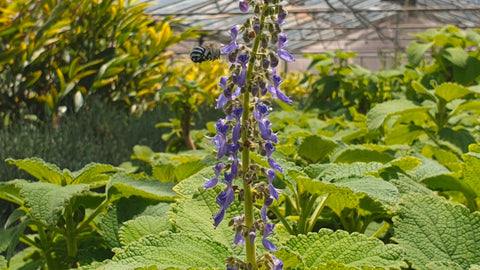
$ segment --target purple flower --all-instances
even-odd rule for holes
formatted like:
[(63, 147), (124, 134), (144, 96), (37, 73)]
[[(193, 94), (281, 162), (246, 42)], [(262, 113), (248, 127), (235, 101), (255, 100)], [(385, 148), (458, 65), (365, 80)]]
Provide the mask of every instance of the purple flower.
[(240, 0), (239, 3), (239, 7), (242, 13), (243, 12), (247, 12), (248, 10), (249, 4), (248, 6), (248, 1), (246, 0)]
[(224, 178), (223, 180), (227, 185), (226, 189), (219, 194), (216, 199), (216, 203), (220, 206), (220, 210), (213, 216), (214, 222), (215, 227), (219, 227), (218, 226), (223, 219), (226, 211), (230, 205), (232, 203), (235, 196), (235, 192), (233, 189), (233, 182), (234, 176), (225, 172), (224, 174)]
[(232, 219), (234, 224), (234, 229), (236, 232), (235, 236), (234, 237), (234, 245), (243, 245), (245, 242), (245, 238), (243, 235), (243, 229), (242, 229), (244, 225), (244, 216), (237, 216)]
[(240, 119), (243, 112), (243, 108), (239, 107), (233, 110), (233, 115), (236, 120), (236, 123), (233, 130), (232, 137), (232, 141), (235, 143), (237, 143), (240, 137), (241, 133)]
[(204, 184), (204, 189), (210, 188), (216, 186), (218, 182), (218, 178), (220, 174), (225, 167), (226, 166), (222, 163), (218, 163), (213, 169), (215, 173), (215, 177), (211, 179)]
[(217, 101), (216, 109), (223, 108), (225, 105), (229, 100), (225, 94), (227, 91), (227, 78), (228, 77), (225, 76), (221, 77), (220, 81), (218, 84), (222, 89), (223, 91), (217, 100)]
[(267, 119), (263, 119), (258, 122), (259, 130), (260, 130), (262, 139), (266, 140), (270, 140), (272, 134), (271, 127), (273, 124)]
[(280, 26), (284, 24), (285, 24), (285, 19), (288, 14), (288, 12), (282, 8), (278, 14), (277, 17), (277, 22)]
[(262, 243), (266, 249), (271, 251), (275, 251), (277, 250), (275, 246), (271, 241), (266, 238), (267, 237), (272, 234), (273, 234), (273, 230), (276, 224), (266, 223), (264, 227), (262, 242)]
[(237, 78), (237, 84), (241, 87), (243, 87), (245, 85), (246, 81), (246, 76), (248, 59), (248, 55), (244, 54), (242, 54), (238, 57), (237, 61), (241, 66), (242, 68), (240, 74)]
[(229, 146), (230, 153), (233, 159), (233, 161), (231, 167), (231, 173), (234, 177), (238, 175), (239, 160), (238, 159), (238, 151), (240, 147), (239, 144), (235, 144)]
[(283, 270), (283, 262), (275, 256), (272, 253), (271, 256), (273, 258), (274, 266), (272, 269), (273, 270)]
[(224, 54), (229, 53), (237, 49), (237, 45), (236, 41), (239, 29), (237, 25), (234, 25), (229, 32), (232, 39), (232, 40), (228, 45), (223, 48), (222, 47), (221, 53)]
[(269, 186), (268, 186), (271, 197), (272, 195), (278, 202), (279, 198), (278, 193), (273, 185), (273, 181), (276, 176), (276, 175), (274, 171), (275, 170), (269, 169), (267, 172), (269, 182)]
[(268, 106), (262, 103), (258, 103), (260, 104), (257, 104), (253, 113), (254, 116), (257, 121), (259, 121), (261, 120), (268, 114), (269, 110)]
[(253, 243), (256, 237), (256, 235), (255, 231), (251, 231), (249, 234), (250, 242)]
[(219, 119), (215, 125), (214, 125), (217, 131), (217, 134), (213, 137), (212, 141), (214, 142), (216, 147), (218, 150), (217, 155), (217, 159), (219, 159), (224, 156), (228, 152), (227, 133), (229, 129), (229, 127), (225, 122), (225, 120), (221, 119)]
[(261, 217), (264, 222), (268, 221), (267, 220), (267, 207), (271, 205), (273, 203), (274, 199), (274, 197), (273, 196), (269, 196), (264, 199), (264, 203), (261, 209)]
[(272, 77), (273, 82), (273, 86), (271, 82), (267, 87), (268, 93), (269, 91), (274, 98), (278, 98), (281, 101), (288, 104), (292, 104), (294, 102), (284, 94), (279, 88), (280, 85), (283, 81), (279, 75), (275, 74)]
[(282, 48), (288, 46), (288, 42), (286, 34), (282, 33), (281, 35), (280, 33), (279, 39), (278, 54), (281, 59), (288, 62), (292, 62), (295, 61), (294, 57), (287, 51), (284, 49)]
[(271, 158), (271, 154), (275, 151), (275, 148), (270, 140), (265, 145), (266, 154), (268, 159), (267, 160), (271, 168), (281, 173), (283, 172), (283, 170), (281, 166), (274, 160)]

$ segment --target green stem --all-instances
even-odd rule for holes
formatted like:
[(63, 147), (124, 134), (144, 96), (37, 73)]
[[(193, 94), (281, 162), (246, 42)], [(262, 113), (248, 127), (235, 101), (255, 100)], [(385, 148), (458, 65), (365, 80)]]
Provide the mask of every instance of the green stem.
[(88, 217), (88, 218), (78, 224), (76, 230), (79, 234), (81, 232), (88, 227), (95, 217), (99, 215), (108, 205), (110, 202), (111, 201), (107, 198), (105, 198), (105, 199)]
[(282, 223), (289, 234), (294, 235), (295, 235), (295, 233), (290, 225), (283, 215), (280, 212), (277, 206), (271, 206), (270, 209)]
[(46, 263), (48, 269), (56, 269), (56, 266), (55, 261), (52, 256), (51, 251), (52, 244), (49, 240), (47, 235), (43, 227), (37, 225), (38, 233), (41, 245), (41, 253), (42, 253)]
[(304, 205), (301, 209), (300, 220), (299, 218), (298, 227), (298, 232), (301, 234), (305, 234), (309, 231), (307, 231), (308, 217), (309, 217), (315, 202), (318, 197), (318, 195), (312, 195)]
[(325, 205), (325, 201), (326, 202), (329, 195), (322, 197), (322, 200), (317, 206), (314, 212), (311, 217), (310, 221), (307, 228), (307, 231), (310, 232), (312, 231), (315, 224), (317, 220)]
[(22, 235), (19, 237), (19, 241), (28, 245), (32, 247), (34, 247), (40, 250), (42, 250), (42, 247), (35, 242), (35, 241), (24, 235)]
[[(250, 94), (252, 87), (252, 78), (254, 70), (256, 57), (260, 43), (266, 16), (265, 15), (268, 5), (265, 5), (262, 11), (259, 33), (256, 35), (247, 70), (246, 79), (246, 84), (247, 86), (243, 95), (243, 100), (242, 129), (242, 143), (243, 141), (242, 160), (243, 179), (244, 199), (245, 223), (247, 228), (253, 227), (254, 221), (254, 214), (253, 197), (251, 188), (251, 184), (248, 179), (246, 179), (247, 172), (250, 164), (250, 149), (248, 143), (249, 142), (248, 138), (250, 106)], [(256, 253), (254, 241), (250, 241), (250, 237), (246, 237), (246, 263), (254, 270), (258, 269), (256, 261)]]
[(67, 255), (72, 258), (76, 258), (77, 250), (77, 233), (75, 223), (73, 219), (73, 214), (72, 210), (70, 206), (67, 206), (65, 210), (65, 227), (66, 231), (65, 236), (67, 244)]

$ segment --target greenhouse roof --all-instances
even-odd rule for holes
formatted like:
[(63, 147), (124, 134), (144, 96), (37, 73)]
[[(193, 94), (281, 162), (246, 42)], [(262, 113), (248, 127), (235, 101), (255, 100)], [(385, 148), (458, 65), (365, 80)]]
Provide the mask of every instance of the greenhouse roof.
[[(393, 19), (391, 26), (399, 27), (398, 17), (416, 16), (434, 22), (434, 24), (425, 25), (421, 23), (409, 24), (409, 28), (418, 32), (434, 27), (440, 27), (450, 23), (460, 28), (480, 27), (480, 0), (341, 0), (283, 0), (289, 12), (284, 28), (290, 40), (289, 48), (293, 53), (316, 52), (311, 49), (313, 45), (324, 42), (337, 41), (342, 38), (367, 29), (376, 34), (376, 39), (393, 41), (394, 36), (385, 34), (381, 23)], [(181, 18), (186, 27), (199, 26), (204, 31), (211, 35), (206, 39), (213, 39), (225, 43), (229, 42), (228, 30), (233, 25), (242, 23), (249, 14), (241, 13), (238, 8), (238, 0), (154, 0), (149, 12), (160, 18), (173, 15), (177, 18)]]

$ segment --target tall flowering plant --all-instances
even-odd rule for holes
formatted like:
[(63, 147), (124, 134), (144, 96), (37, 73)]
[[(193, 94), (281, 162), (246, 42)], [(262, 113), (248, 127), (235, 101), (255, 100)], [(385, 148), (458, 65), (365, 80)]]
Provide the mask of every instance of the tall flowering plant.
[[(285, 48), (288, 44), (287, 36), (281, 29), (288, 12), (279, 4), (279, 0), (239, 0), (239, 7), (242, 12), (247, 12), (250, 8), (254, 13), (241, 25), (235, 25), (229, 31), (232, 41), (221, 50), (222, 54), (228, 55), (229, 75), (221, 78), (219, 84), (223, 90), (217, 101), (217, 107), (225, 112), (226, 117), (218, 120), (215, 126), (217, 134), (212, 139), (217, 150), (217, 164), (214, 168), (215, 177), (205, 182), (204, 189), (214, 187), (220, 180), (227, 185), (215, 200), (220, 209), (213, 217), (215, 227), (223, 221), (226, 211), (235, 198), (244, 202), (244, 215), (234, 217), (229, 224), (235, 232), (233, 241), (234, 245), (246, 245), (246, 261), (231, 257), (227, 261), (227, 269), (283, 269), (283, 263), (272, 254), (266, 252), (257, 258), (255, 242), (259, 238), (267, 251), (276, 251), (276, 246), (267, 238), (272, 234), (275, 225), (267, 220), (267, 209), (279, 195), (272, 183), (277, 173), (283, 173), (283, 168), (271, 157), (279, 140), (271, 128), (272, 124), (267, 117), (271, 109), (267, 101), (269, 97), (290, 104), (293, 102), (279, 89), (283, 79), (275, 72), (280, 59), (289, 62), (294, 61), (293, 57)], [(265, 168), (249, 159), (252, 152), (257, 152), (268, 160), (269, 167)], [(254, 206), (255, 201), (263, 202), (259, 217), (255, 217)], [(233, 183), (236, 178), (242, 179), (243, 187), (236, 187)]]

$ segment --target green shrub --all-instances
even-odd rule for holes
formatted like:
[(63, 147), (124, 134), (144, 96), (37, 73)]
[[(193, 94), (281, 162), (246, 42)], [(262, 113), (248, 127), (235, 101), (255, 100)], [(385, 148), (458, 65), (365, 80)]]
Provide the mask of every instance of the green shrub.
[(25, 114), (34, 114), (42, 120), (56, 119), (60, 106), (66, 106), (68, 111), (78, 111), (84, 104), (84, 100), (91, 95), (100, 96), (104, 101), (121, 103), (122, 107), (136, 105), (135, 108), (144, 108), (150, 97), (142, 93), (160, 89), (161, 85), (170, 76), (165, 67), (172, 54), (165, 50), (170, 46), (190, 37), (196, 36), (196, 32), (191, 28), (179, 34), (174, 34), (169, 24), (177, 22), (170, 18), (158, 23), (143, 11), (149, 4), (115, 0), (99, 1), (68, 0), (64, 1), (50, 0), (46, 1), (20, 0), (1, 3), (0, 38), (0, 116), (3, 120), (1, 125), (5, 125), (14, 120), (22, 119)]

